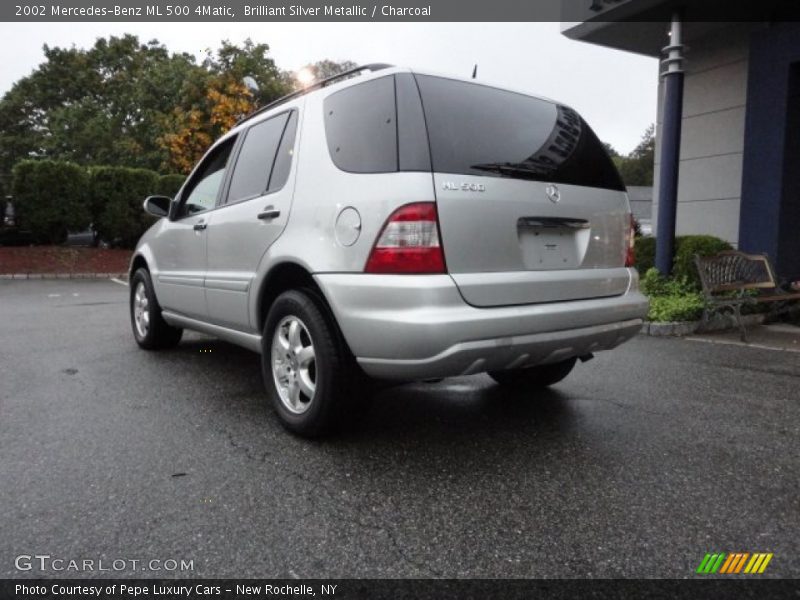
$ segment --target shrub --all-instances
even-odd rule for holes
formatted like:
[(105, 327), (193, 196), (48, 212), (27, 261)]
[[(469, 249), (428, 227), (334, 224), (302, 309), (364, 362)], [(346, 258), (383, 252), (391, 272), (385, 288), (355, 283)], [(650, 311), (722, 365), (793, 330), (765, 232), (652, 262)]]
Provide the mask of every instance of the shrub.
[[(688, 282), (691, 289), (700, 290), (700, 284), (694, 261), (694, 255), (707, 256), (732, 249), (731, 245), (722, 239), (707, 235), (688, 235), (686, 236), (677, 236), (675, 242), (675, 253), (672, 274), (676, 280)], [(640, 273), (645, 273), (655, 266), (656, 238), (650, 237), (635, 238), (635, 265)]]
[(650, 307), (647, 320), (658, 322), (691, 321), (701, 317), (705, 305), (705, 301), (701, 293), (696, 290), (693, 284), (684, 278), (665, 278), (654, 268), (650, 268), (641, 279), (641, 289), (650, 298)]
[(640, 273), (645, 273), (655, 265), (655, 257), (656, 241), (654, 237), (636, 237), (634, 242), (635, 244), (634, 249), (635, 265)]
[(100, 238), (115, 245), (130, 247), (134, 245), (138, 239), (154, 221), (145, 213), (142, 206), (145, 198), (150, 195), (156, 194), (159, 186), (159, 177), (157, 173), (144, 169), (134, 169), (122, 167), (91, 167), (90, 172), (90, 191), (93, 222)]
[(185, 176), (177, 174), (169, 174), (159, 176), (157, 191), (155, 193), (159, 195), (162, 195), (174, 198), (185, 180)]
[(697, 291), (690, 282), (685, 279), (679, 279), (672, 277), (663, 277), (654, 266), (647, 271), (641, 280), (641, 288), (644, 293), (649, 296), (671, 296), (688, 295)]
[(30, 230), (34, 241), (48, 243), (60, 243), (65, 239), (68, 231), (85, 229), (90, 224), (90, 217), (87, 177), (85, 169), (75, 164), (63, 161), (45, 160), (23, 160), (15, 165), (12, 172), (12, 192), (14, 197), (15, 215), (20, 226)]
[(650, 298), (650, 307), (648, 315), (648, 320), (655, 322), (695, 321), (701, 317), (705, 304), (704, 300), (701, 294), (694, 292), (686, 295), (678, 295), (656, 296)]
[(695, 254), (702, 256), (710, 256), (726, 250), (731, 250), (732, 246), (727, 242), (719, 238), (708, 235), (691, 235), (687, 236), (677, 236), (672, 275), (677, 279), (684, 279), (691, 283), (695, 289), (700, 289), (700, 282), (694, 261)]

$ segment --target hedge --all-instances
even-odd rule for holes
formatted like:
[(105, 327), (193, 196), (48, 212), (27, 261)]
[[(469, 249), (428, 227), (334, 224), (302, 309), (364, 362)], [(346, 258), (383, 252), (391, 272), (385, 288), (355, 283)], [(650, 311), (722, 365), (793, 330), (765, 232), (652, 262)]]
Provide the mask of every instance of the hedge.
[[(675, 253), (673, 263), (672, 275), (675, 279), (684, 280), (693, 288), (700, 289), (699, 277), (695, 268), (694, 259), (695, 253), (705, 257), (733, 248), (730, 244), (724, 240), (710, 235), (688, 235), (686, 236), (677, 236), (675, 242)], [(635, 265), (641, 275), (646, 273), (655, 266), (656, 239), (652, 237), (640, 237), (635, 239)]]
[(64, 161), (42, 160), (23, 160), (15, 165), (12, 172), (12, 193), (14, 197), (15, 215), (20, 227), (30, 231), (34, 240), (41, 243), (60, 243), (65, 240), (68, 230), (83, 230), (90, 224), (91, 219), (86, 170), (78, 165)]
[(634, 243), (634, 249), (635, 265), (640, 274), (644, 274), (655, 265), (656, 238), (652, 237), (636, 237)]
[(132, 246), (150, 225), (154, 222), (143, 210), (143, 201), (147, 196), (157, 194), (159, 189), (159, 176), (156, 172), (144, 169), (135, 169), (123, 167), (90, 167), (89, 172), (91, 207), (94, 226), (100, 238), (115, 245)]
[(726, 250), (731, 250), (732, 246), (727, 242), (719, 238), (708, 235), (694, 235), (690, 236), (679, 236), (676, 240), (676, 247), (672, 274), (676, 279), (684, 278), (698, 289), (701, 285), (694, 261), (694, 257), (697, 253), (701, 256), (710, 256)]
[(157, 194), (167, 196), (171, 198), (174, 198), (185, 180), (185, 176), (176, 174), (160, 175), (158, 182)]

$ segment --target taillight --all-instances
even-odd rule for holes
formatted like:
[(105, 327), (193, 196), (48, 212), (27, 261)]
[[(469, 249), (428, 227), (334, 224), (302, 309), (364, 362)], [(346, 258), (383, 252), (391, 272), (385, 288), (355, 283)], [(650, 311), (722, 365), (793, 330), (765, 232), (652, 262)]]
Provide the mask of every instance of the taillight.
[(628, 226), (626, 230), (625, 241), (625, 267), (634, 267), (635, 263), (635, 221), (633, 215), (630, 213), (629, 218)]
[(425, 274), (441, 274), (446, 272), (443, 251), (440, 244), (437, 210), (434, 202), (423, 202), (405, 205), (396, 210), (388, 219), (378, 237), (367, 261), (365, 268), (366, 273)]

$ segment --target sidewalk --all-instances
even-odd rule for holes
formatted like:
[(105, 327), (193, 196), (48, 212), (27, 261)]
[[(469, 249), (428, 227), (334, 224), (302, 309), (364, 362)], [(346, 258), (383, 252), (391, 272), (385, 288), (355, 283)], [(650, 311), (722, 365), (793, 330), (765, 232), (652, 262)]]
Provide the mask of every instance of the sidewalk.
[(743, 343), (740, 338), (740, 333), (738, 329), (719, 332), (692, 335), (685, 338), (690, 341), (733, 345), (748, 346), (756, 348), (767, 349), (800, 353), (800, 327), (782, 323), (776, 324), (747, 327), (748, 343)]

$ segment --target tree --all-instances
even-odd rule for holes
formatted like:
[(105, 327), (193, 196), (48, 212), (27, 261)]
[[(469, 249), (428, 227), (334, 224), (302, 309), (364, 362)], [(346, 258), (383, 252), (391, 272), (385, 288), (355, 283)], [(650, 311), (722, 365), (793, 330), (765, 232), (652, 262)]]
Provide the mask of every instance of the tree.
[(227, 40), (223, 40), (219, 49), (214, 53), (207, 49), (203, 66), (212, 77), (222, 77), (230, 81), (241, 83), (245, 76), (252, 77), (258, 85), (258, 91), (253, 94), (253, 101), (259, 106), (266, 104), (284, 95), (290, 91), (273, 59), (269, 57), (269, 44), (255, 44), (248, 37), (241, 47), (232, 44)]
[(653, 186), (653, 179), (655, 148), (655, 126), (651, 124), (646, 130), (637, 146), (628, 156), (616, 161), (619, 170), (624, 182), (628, 186)]
[(304, 66), (296, 72), (287, 71), (283, 71), (281, 75), (283, 82), (292, 90), (298, 90), (303, 87), (296, 77), (297, 73), (304, 70), (309, 71), (312, 75), (314, 81), (319, 81), (342, 73), (357, 67), (357, 63), (349, 60), (339, 61), (328, 60), (326, 59)]
[(602, 144), (608, 155), (613, 159), (620, 157), (619, 153), (617, 151), (610, 143), (606, 142), (602, 142)]
[(208, 80), (206, 93), (200, 105), (189, 108), (176, 107), (171, 116), (170, 131), (159, 138), (159, 144), (167, 150), (168, 158), (162, 166), (166, 170), (184, 174), (188, 174), (192, 168), (200, 159), (215, 139), (233, 127), (237, 121), (257, 108), (252, 93), (244, 84), (227, 77), (216, 77)]
[(319, 80), (334, 76), (346, 71), (354, 69), (358, 66), (355, 62), (348, 60), (340, 61), (322, 60), (306, 67), (313, 73), (316, 80)]
[[(208, 50), (200, 65), (191, 54), (172, 54), (156, 40), (143, 44), (134, 36), (100, 38), (90, 49), (44, 47), (45, 61), (30, 75), (18, 81), (0, 101), (0, 174), (7, 175), (20, 159), (40, 157), (67, 160), (83, 165), (99, 164), (156, 169), (175, 164), (183, 164), (182, 173), (189, 169), (187, 165), (201, 150), (179, 151), (170, 135), (187, 136), (196, 130), (191, 127), (193, 120), (209, 124), (191, 144), (205, 148), (243, 114), (286, 93), (290, 89), (273, 60), (268, 56), (269, 46), (246, 40), (240, 47), (225, 40), (217, 51)], [(247, 91), (241, 83), (245, 74), (253, 77), (260, 87), (256, 94)], [(173, 158), (172, 151), (184, 153)]]
[(161, 116), (181, 94), (183, 83), (197, 67), (193, 56), (186, 54), (170, 54), (156, 40), (141, 45), (135, 36), (101, 38), (88, 50), (44, 46), (45, 61), (30, 75), (18, 81), (0, 102), (0, 170), (7, 173), (13, 164), (22, 158), (47, 157), (73, 161), (80, 164), (99, 163), (157, 167), (166, 157), (155, 141), (159, 133)]

